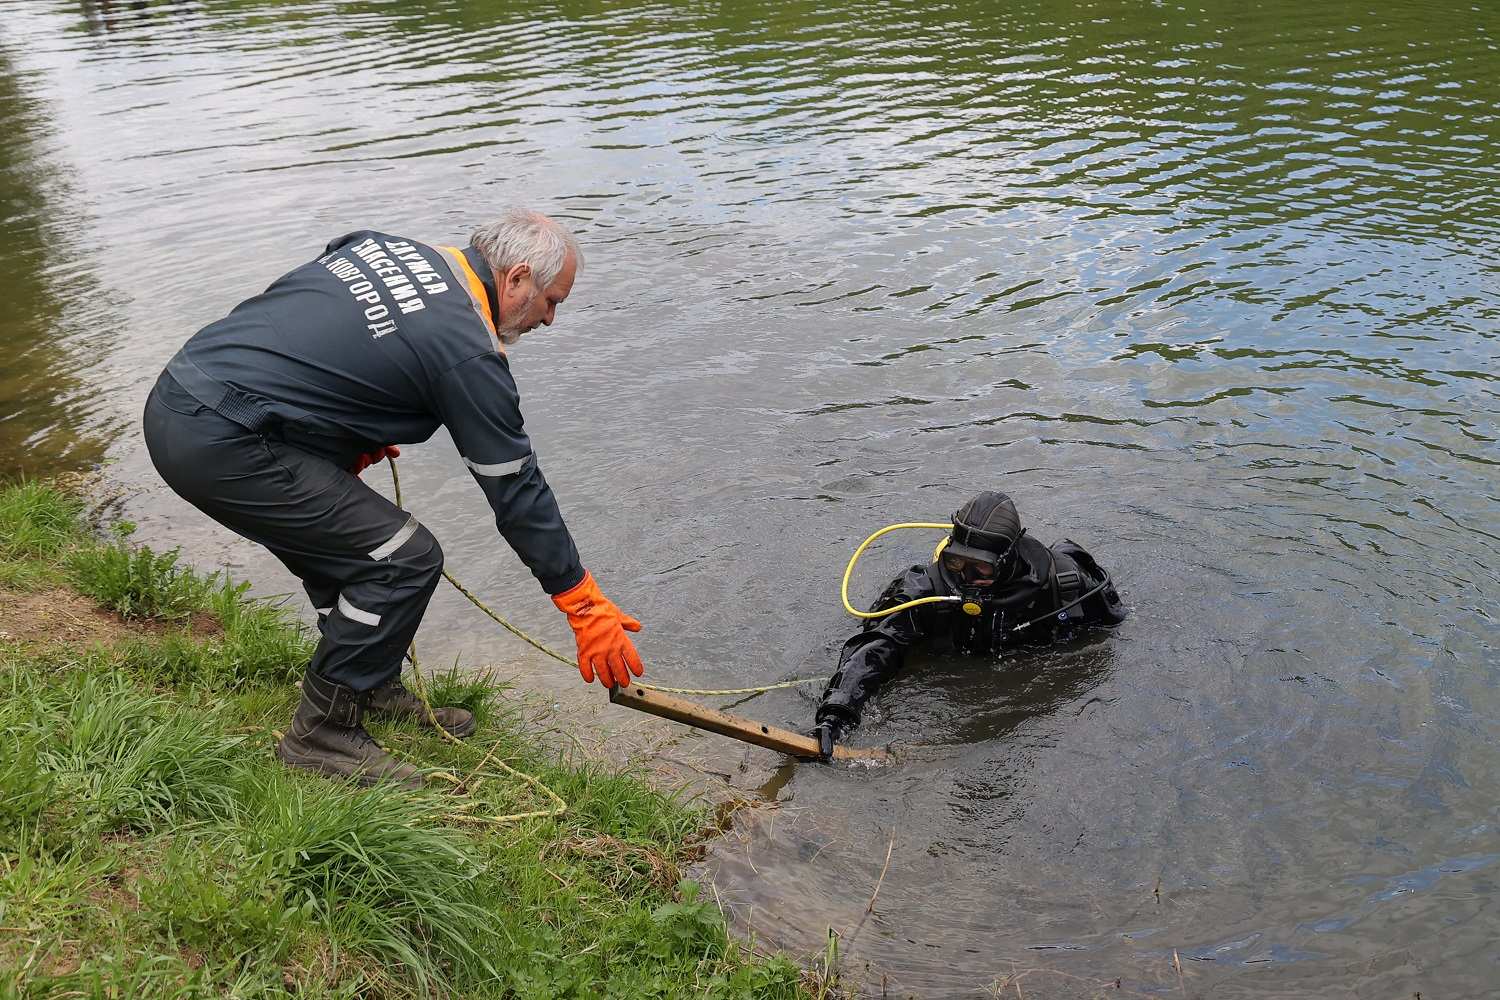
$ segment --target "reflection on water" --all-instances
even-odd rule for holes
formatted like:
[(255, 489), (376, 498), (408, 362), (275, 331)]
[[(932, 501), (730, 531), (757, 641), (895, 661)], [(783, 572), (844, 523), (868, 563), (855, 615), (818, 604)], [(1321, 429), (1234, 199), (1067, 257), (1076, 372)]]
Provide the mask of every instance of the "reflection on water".
[(101, 424), (90, 401), (86, 375), (91, 355), (107, 342), (108, 329), (88, 326), (101, 318), (87, 300), (100, 292), (87, 275), (87, 266), (74, 259), (68, 232), (77, 228), (76, 210), (67, 202), (65, 181), (56, 174), (44, 151), (48, 129), (45, 109), (27, 93), (28, 80), (13, 66), (5, 49), (0, 46), (0, 119), (6, 123), (6, 138), (0, 142), (0, 242), (6, 256), (4, 306), (0, 308), (0, 341), (6, 356), (0, 368), (0, 477), (38, 476), (86, 466), (101, 460), (104, 448)]
[[(1218, 995), (1479, 995), (1494, 981), (1496, 741), (1496, 420), (1500, 27), (1488, 5), (979, 3), (545, 4), (522, 11), (454, 0), (418, 5), (252, 0), (127, 4), (9, 3), (0, 37), (0, 170), (13, 284), (0, 306), (7, 348), (0, 430), (8, 472), (111, 458), (118, 478), (145, 491), (130, 513), (145, 534), (251, 574), (264, 589), (293, 590), (280, 570), (161, 495), (133, 428), (149, 380), (184, 337), (339, 233), (363, 226), (452, 241), (503, 200), (545, 203), (578, 228), (590, 262), (556, 327), (529, 337), (514, 356), (531, 431), (590, 568), (647, 627), (641, 641), (656, 681), (719, 688), (828, 672), (847, 630), (834, 594), (846, 554), (869, 530), (895, 520), (941, 518), (979, 488), (1011, 491), (1036, 535), (1075, 537), (1113, 571), (1134, 614), (1122, 629), (1079, 646), (988, 663), (920, 657), (877, 704), (858, 740), (901, 747), (900, 763), (875, 770), (799, 766), (781, 775), (780, 806), (716, 847), (709, 861), (723, 899), (762, 938), (817, 949), (835, 926), (853, 967), (874, 960), (894, 994), (962, 995), (1030, 967), (1027, 995), (1086, 995), (1100, 979), (1143, 991), (1187, 987)], [(411, 497), (465, 581), (559, 643), (567, 633), (525, 572), (498, 547), (481, 499), (444, 440), (402, 455)], [(438, 607), (427, 642), (507, 655), (457, 603)], [(740, 708), (785, 726), (809, 723), (813, 695), (776, 691)], [(861, 563), (862, 600), (915, 553), (892, 541)], [(890, 844), (892, 860), (873, 913), (864, 912)]]

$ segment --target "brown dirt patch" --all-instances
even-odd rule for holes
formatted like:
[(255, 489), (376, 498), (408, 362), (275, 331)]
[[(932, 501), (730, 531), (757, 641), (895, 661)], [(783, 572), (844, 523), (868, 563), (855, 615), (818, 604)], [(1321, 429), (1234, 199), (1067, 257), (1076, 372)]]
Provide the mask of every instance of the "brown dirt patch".
[(105, 833), (100, 839), (101, 847), (113, 847), (124, 862), (118, 869), (103, 874), (87, 893), (88, 898), (98, 906), (105, 907), (116, 905), (125, 910), (134, 912), (140, 909), (139, 885), (147, 875), (147, 866), (153, 864), (160, 847), (154, 848), (149, 859), (143, 852), (140, 839), (132, 833)]
[[(95, 644), (110, 644), (125, 638), (159, 635), (172, 626), (152, 621), (127, 621), (116, 614), (97, 607), (91, 600), (62, 587), (36, 592), (26, 592), (0, 588), (0, 641), (30, 647), (61, 645), (84, 647)], [(222, 629), (210, 615), (198, 614), (190, 621), (192, 631), (201, 638), (221, 634)]]
[(105, 908), (117, 905), (120, 909), (133, 912), (140, 910), (140, 898), (132, 887), (139, 882), (142, 873), (138, 870), (122, 872), (111, 875), (103, 882), (90, 888), (86, 896), (96, 907)]

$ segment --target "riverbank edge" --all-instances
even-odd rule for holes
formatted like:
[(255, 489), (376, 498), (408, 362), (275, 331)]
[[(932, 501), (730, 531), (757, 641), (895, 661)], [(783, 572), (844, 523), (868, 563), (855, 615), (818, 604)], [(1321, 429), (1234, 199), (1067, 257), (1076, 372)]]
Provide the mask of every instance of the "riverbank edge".
[[(76, 483), (25, 483), (0, 488), (0, 731), (13, 735), (0, 744), (0, 992), (30, 996), (59, 994), (152, 996), (297, 995), (307, 997), (801, 997), (825, 993), (817, 975), (733, 940), (718, 906), (681, 873), (700, 843), (721, 828), (713, 811), (547, 742), (546, 719), (529, 718), (494, 680), (453, 670), (431, 678), (434, 702), (465, 705), (480, 717), (480, 733), (460, 748), (410, 724), (371, 727), (384, 746), (432, 774), (428, 791), (365, 790), (283, 768), (271, 753), (298, 695), (295, 684), (314, 641), (292, 617), (217, 574), (205, 576), (127, 540), (128, 524), (101, 536)], [(505, 822), (483, 818), (553, 810), (545, 792), (492, 766), (503, 760), (568, 802), (563, 814)]]

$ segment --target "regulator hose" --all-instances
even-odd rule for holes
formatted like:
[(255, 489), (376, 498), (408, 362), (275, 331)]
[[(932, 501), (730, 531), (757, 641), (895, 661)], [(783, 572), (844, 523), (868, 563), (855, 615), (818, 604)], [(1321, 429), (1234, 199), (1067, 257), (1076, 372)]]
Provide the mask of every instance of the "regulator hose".
[[(963, 597), (955, 595), (936, 595), (915, 599), (892, 607), (870, 612), (862, 612), (853, 607), (848, 596), (848, 586), (855, 565), (867, 547), (884, 534), (899, 529), (932, 529), (949, 531), (954, 526), (950, 523), (924, 522), (905, 522), (889, 525), (878, 530), (865, 539), (852, 555), (844, 573), (841, 588), (841, 598), (846, 611), (862, 619), (878, 619), (915, 607), (927, 604), (961, 602)], [(1016, 632), (1067, 611), (1103, 590), (1111, 584), (1111, 578), (1106, 571), (1103, 582), (1066, 604), (1043, 615), (1009, 628), (1009, 632)], [(932, 560), (937, 561), (952, 536), (941, 539), (934, 550)]]
[[(841, 597), (845, 610), (853, 616), (863, 619), (878, 619), (904, 610), (927, 604), (960, 602), (962, 598), (956, 595), (935, 595), (914, 599), (889, 608), (868, 612), (858, 610), (851, 604), (848, 594), (849, 582), (855, 565), (868, 546), (886, 533), (900, 529), (930, 529), (951, 531), (953, 525), (949, 523), (927, 522), (904, 522), (889, 525), (874, 532), (861, 543), (851, 557), (843, 575), (841, 590)], [(949, 540), (945, 537), (933, 552), (935, 560)]]
[(1043, 615), (1009, 628), (1008, 632), (1016, 632), (1047, 619), (1061, 615), (1109, 586), (1112, 581), (1106, 570), (1103, 582), (1086, 592), (1081, 596), (1058, 608)]

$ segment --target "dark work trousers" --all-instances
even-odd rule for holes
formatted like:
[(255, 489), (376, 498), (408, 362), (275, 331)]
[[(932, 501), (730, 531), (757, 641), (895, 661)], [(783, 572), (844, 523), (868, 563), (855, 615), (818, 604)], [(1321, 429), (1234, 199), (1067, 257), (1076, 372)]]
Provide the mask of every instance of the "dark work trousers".
[(314, 673), (360, 692), (374, 689), (399, 674), (402, 657), (413, 638), (441, 574), (443, 559), (438, 541), (426, 528), (349, 472), (326, 459), (290, 445), (273, 430), (262, 434), (251, 432), (203, 405), (164, 373), (149, 396), (144, 415), (145, 440), (156, 470), (174, 491), (220, 524), (269, 549), (301, 581), (318, 614), (322, 636), (309, 667)]

